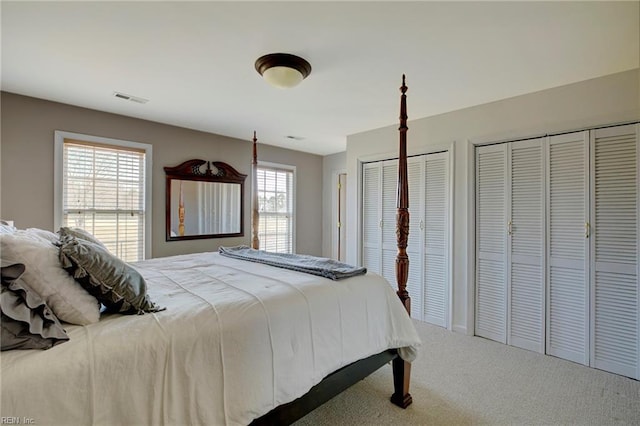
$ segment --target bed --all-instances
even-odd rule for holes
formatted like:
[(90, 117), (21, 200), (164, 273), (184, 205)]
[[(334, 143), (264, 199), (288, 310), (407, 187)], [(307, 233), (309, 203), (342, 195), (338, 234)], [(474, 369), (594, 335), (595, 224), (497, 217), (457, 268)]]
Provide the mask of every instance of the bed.
[[(398, 230), (397, 293), (382, 277), (369, 273), (337, 281), (301, 272), (230, 258), (217, 253), (202, 253), (146, 260), (132, 265), (146, 281), (148, 297), (160, 308), (142, 315), (103, 314), (98, 322), (86, 325), (64, 325), (70, 340), (46, 350), (12, 350), (2, 352), (2, 395), (1, 416), (39, 424), (150, 424), (205, 424), (210, 425), (289, 424), (357, 381), (389, 362), (393, 365), (394, 391), (390, 401), (403, 408), (412, 403), (409, 388), (410, 362), (415, 358), (420, 341), (408, 314), (410, 300), (406, 291), (407, 272), (408, 198), (406, 190), (406, 87), (403, 76), (401, 104)], [(254, 234), (251, 245), (258, 244)]]

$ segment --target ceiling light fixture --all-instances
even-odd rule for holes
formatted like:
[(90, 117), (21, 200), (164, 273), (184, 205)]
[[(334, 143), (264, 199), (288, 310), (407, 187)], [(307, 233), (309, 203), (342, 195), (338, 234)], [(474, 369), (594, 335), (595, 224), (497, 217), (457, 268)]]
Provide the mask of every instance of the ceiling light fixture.
[(257, 59), (255, 63), (255, 70), (262, 75), (265, 81), (274, 87), (283, 88), (291, 88), (297, 85), (310, 74), (312, 67), (304, 58), (285, 53), (274, 53), (265, 55)]

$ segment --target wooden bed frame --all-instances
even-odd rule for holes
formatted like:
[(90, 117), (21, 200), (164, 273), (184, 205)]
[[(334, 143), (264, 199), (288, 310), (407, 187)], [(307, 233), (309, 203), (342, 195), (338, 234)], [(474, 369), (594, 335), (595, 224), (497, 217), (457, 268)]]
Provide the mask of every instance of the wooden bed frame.
[[(294, 422), (391, 361), (393, 370), (394, 392), (390, 399), (392, 403), (402, 408), (408, 407), (413, 401), (409, 391), (411, 364), (401, 359), (396, 350), (392, 349), (355, 362), (342, 368), (327, 376), (306, 394), (292, 402), (277, 407), (265, 415), (253, 421), (250, 425), (286, 425)], [(410, 316), (410, 299), (406, 286), (408, 277), (409, 259), (406, 251), (409, 232), (409, 225), (406, 133), (408, 129), (407, 124), (406, 93), (405, 75), (402, 76), (400, 115), (398, 185), (396, 228), (398, 252), (396, 259), (397, 294)], [(253, 187), (252, 248), (259, 249), (258, 227), (259, 221), (257, 187), (257, 138), (254, 130), (253, 143)]]

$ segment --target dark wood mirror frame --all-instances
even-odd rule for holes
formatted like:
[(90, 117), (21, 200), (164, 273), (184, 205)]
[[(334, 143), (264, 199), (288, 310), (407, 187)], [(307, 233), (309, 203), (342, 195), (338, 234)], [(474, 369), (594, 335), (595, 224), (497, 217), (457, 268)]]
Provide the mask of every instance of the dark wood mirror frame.
[[(237, 237), (244, 236), (244, 183), (247, 175), (240, 173), (231, 166), (223, 162), (213, 162), (197, 159), (186, 161), (175, 167), (163, 167), (166, 174), (166, 241), (174, 241), (198, 239), (229, 237)], [(172, 235), (171, 220), (171, 197), (172, 191), (171, 184), (173, 180), (177, 180), (207, 182), (237, 184), (240, 190), (239, 223), (239, 232), (179, 235)]]

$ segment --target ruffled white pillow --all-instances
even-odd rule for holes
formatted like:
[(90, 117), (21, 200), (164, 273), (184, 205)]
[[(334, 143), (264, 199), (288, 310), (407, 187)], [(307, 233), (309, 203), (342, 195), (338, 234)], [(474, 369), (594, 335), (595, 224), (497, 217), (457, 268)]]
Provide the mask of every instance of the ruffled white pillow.
[(100, 305), (96, 298), (91, 295), (63, 269), (59, 259), (59, 250), (52, 242), (49, 236), (31, 230), (19, 230), (12, 234), (0, 235), (0, 252), (4, 261), (15, 263), (23, 263), (26, 267), (22, 279), (41, 296), (60, 320), (72, 324), (85, 325), (98, 322), (100, 315)]
[(58, 320), (40, 296), (31, 289), (20, 277), (24, 272), (25, 266), (21, 264), (14, 264), (9, 266), (0, 268), (2, 277), (2, 288), (0, 294), (0, 309), (2, 317), (1, 326), (1, 350), (24, 349), (47, 349), (70, 339)]

